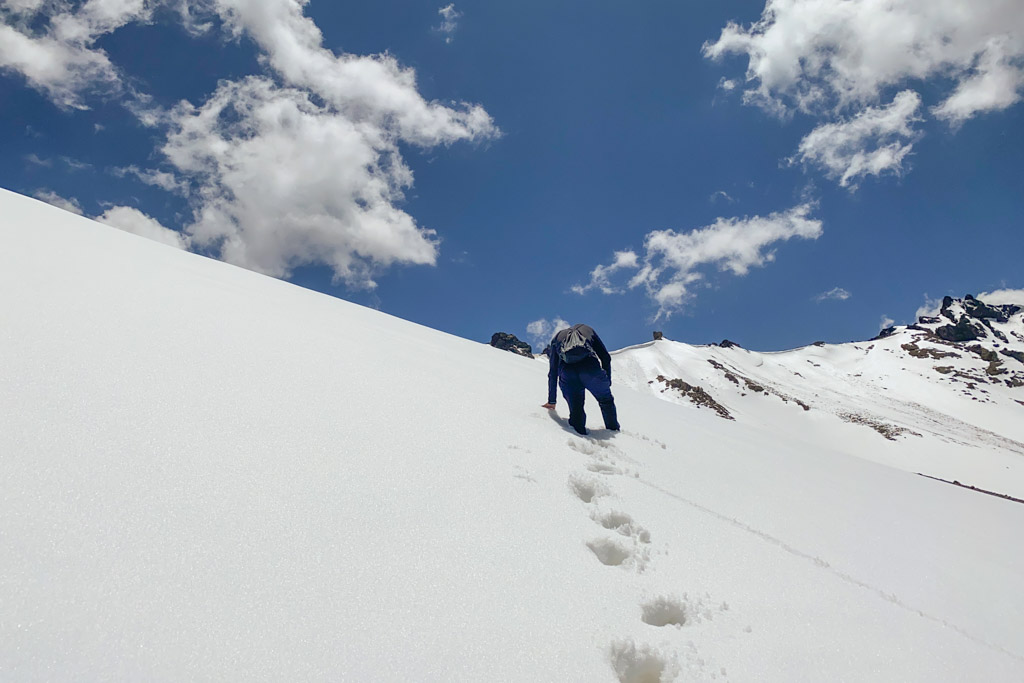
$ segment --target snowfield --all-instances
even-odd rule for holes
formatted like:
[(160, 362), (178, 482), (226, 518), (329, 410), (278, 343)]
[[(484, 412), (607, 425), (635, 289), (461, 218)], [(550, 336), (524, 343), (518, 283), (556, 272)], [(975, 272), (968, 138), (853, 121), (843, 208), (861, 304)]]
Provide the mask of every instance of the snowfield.
[[(0, 190), (0, 470), (0, 676), (1, 680), (772, 681), (1016, 681), (1024, 679), (1024, 505), (919, 476), (896, 458), (925, 459), (924, 450), (891, 451), (918, 438), (939, 448), (935, 477), (947, 472), (992, 484), (1001, 465), (1007, 482), (1020, 482), (1021, 454), (971, 443), (965, 460), (942, 429), (892, 442), (823, 408), (846, 387), (798, 363), (811, 411), (772, 396), (724, 398), (737, 419), (668, 400), (647, 382), (653, 366), (675, 378), (717, 370), (702, 356), (689, 361), (684, 345), (661, 342), (613, 355), (622, 434), (606, 432), (590, 399), (592, 438), (578, 436), (545, 409), (545, 365), (119, 231)], [(1020, 424), (999, 411), (959, 419), (1007, 439), (1020, 440)], [(815, 348), (814, 353), (840, 353), (849, 369), (888, 355)], [(743, 349), (718, 349), (716, 358), (754, 376)], [(910, 381), (899, 384), (898, 397), (938, 412)], [(795, 360), (763, 354), (778, 385)], [(806, 428), (772, 416), (797, 410)]]

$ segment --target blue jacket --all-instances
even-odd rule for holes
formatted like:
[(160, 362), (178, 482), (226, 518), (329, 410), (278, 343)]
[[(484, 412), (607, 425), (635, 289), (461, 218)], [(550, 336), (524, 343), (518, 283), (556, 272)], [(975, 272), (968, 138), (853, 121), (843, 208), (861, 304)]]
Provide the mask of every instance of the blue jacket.
[[(570, 327), (557, 333), (552, 340), (549, 347), (548, 403), (556, 404), (556, 391), (557, 381), (560, 369), (570, 370), (575, 364), (561, 364), (560, 355), (561, 345), (569, 335)], [(602, 341), (592, 328), (584, 324), (577, 324), (572, 327), (578, 329), (584, 337), (589, 341), (598, 361), (611, 382), (611, 360), (610, 355)], [(586, 360), (580, 363), (588, 363), (593, 361)]]

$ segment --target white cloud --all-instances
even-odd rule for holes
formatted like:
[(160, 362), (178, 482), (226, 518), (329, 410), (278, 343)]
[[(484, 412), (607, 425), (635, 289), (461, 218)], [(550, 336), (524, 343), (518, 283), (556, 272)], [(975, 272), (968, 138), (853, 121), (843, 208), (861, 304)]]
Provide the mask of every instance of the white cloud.
[(455, 9), (454, 2), (448, 5), (439, 9), (438, 13), (442, 18), (442, 22), (436, 30), (445, 35), (445, 42), (450, 44), (453, 40), (455, 32), (458, 26), (458, 19), (463, 15)]
[[(783, 118), (795, 110), (840, 121), (820, 126), (802, 144), (798, 157), (822, 167), (845, 185), (858, 176), (899, 170), (904, 157), (909, 151), (910, 124), (921, 100), (908, 86), (924, 85), (944, 98), (931, 112), (956, 126), (980, 113), (1005, 109), (1020, 101), (1024, 90), (1024, 15), (1019, 0), (904, 0), (895, 3), (878, 0), (767, 0), (760, 19), (748, 27), (729, 22), (716, 41), (704, 43), (703, 54), (715, 60), (734, 53), (747, 56), (745, 101)], [(875, 108), (895, 87), (903, 90), (890, 106)]]
[(614, 285), (602, 282), (601, 277), (622, 268), (635, 267), (638, 272), (626, 283), (630, 289), (643, 286), (652, 300), (658, 305), (657, 319), (670, 316), (693, 297), (692, 285), (705, 277), (699, 269), (705, 266), (717, 266), (720, 271), (728, 271), (738, 276), (746, 275), (750, 269), (774, 260), (774, 251), (767, 250), (773, 244), (793, 238), (816, 239), (822, 232), (821, 220), (807, 218), (815, 206), (807, 202), (788, 210), (767, 215), (739, 218), (719, 218), (711, 225), (685, 233), (678, 233), (672, 230), (651, 231), (645, 238), (645, 254), (630, 265), (629, 259), (620, 259), (619, 254), (632, 252), (617, 252), (615, 261), (610, 266), (598, 266), (591, 274), (591, 281), (586, 287), (573, 287), (579, 294), (595, 287), (615, 291)]
[(597, 288), (604, 294), (621, 293), (622, 289), (611, 284), (610, 276), (621, 269), (636, 269), (638, 265), (638, 255), (632, 251), (626, 250), (614, 252), (614, 260), (609, 266), (598, 265), (591, 272), (590, 282), (586, 286), (575, 285), (570, 289), (577, 294), (583, 294), (592, 289)]
[[(1018, 43), (1015, 48), (1007, 45), (1006, 37), (994, 39), (979, 59), (977, 67), (973, 74), (960, 80), (955, 91), (947, 99), (932, 110), (937, 117), (958, 125), (980, 112), (995, 111), (1010, 107), (1021, 99), (1021, 91), (1024, 87), (1024, 70), (1021, 66), (1024, 51)], [(1024, 10), (1018, 9), (1018, 14), (1024, 14)]]
[(195, 217), (187, 229), (198, 246), (210, 248), (228, 262), (279, 277), (286, 277), (294, 267), (312, 263), (327, 263), (349, 286), (373, 288), (373, 270), (394, 263), (435, 264), (438, 246), (433, 231), (418, 227), (412, 217), (396, 206), (414, 178), (398, 153), (396, 136), (389, 130), (354, 122), (327, 107), (315, 104), (304, 90), (277, 87), (268, 79), (251, 77), (239, 83), (222, 82), (213, 97), (199, 109), (183, 103), (173, 114), (174, 126), (162, 151), (173, 166), (194, 182)]
[(322, 34), (312, 20), (302, 15), (302, 4), (288, 0), (268, 0), (263, 2), (233, 3), (219, 1), (216, 6), (222, 17), (234, 31), (248, 33), (266, 54), (267, 61), (289, 86), (307, 89), (321, 98), (340, 115), (357, 125), (367, 126), (367, 138), (386, 138), (381, 142), (393, 142), (396, 138), (411, 144), (427, 147), (464, 140), (482, 139), (499, 135), (491, 118), (481, 106), (463, 103), (454, 107), (424, 100), (417, 90), (414, 70), (401, 67), (391, 55), (357, 56), (348, 54), (336, 55), (322, 46)]
[(52, 205), (77, 215), (83, 215), (83, 211), (80, 204), (76, 198), (66, 198), (49, 189), (38, 189), (33, 196), (38, 199)]
[(93, 46), (98, 38), (130, 22), (149, 19), (153, 3), (142, 0), (89, 0), (72, 11), (71, 5), (61, 2), (41, 2), (29, 0), (7, 0), (2, 7), (8, 11), (0, 14), (0, 68), (20, 73), (30, 86), (47, 95), (58, 107), (84, 109), (83, 96), (91, 92), (115, 92), (121, 88), (121, 75), (103, 50)]
[(538, 354), (543, 348), (549, 344), (551, 340), (558, 331), (570, 327), (570, 323), (559, 317), (556, 317), (551, 320), (543, 319), (536, 320), (528, 324), (526, 329), (532, 346)]
[(351, 287), (373, 288), (376, 271), (394, 263), (435, 264), (439, 245), (433, 230), (419, 227), (411, 216), (398, 208), (414, 179), (399, 150), (402, 144), (426, 147), (497, 137), (500, 133), (482, 106), (465, 104), (451, 106), (425, 100), (417, 91), (415, 74), (387, 54), (373, 56), (337, 55), (323, 47), (320, 29), (302, 13), (302, 4), (279, 0), (255, 3), (215, 2), (214, 7), (231, 31), (250, 36), (265, 53), (265, 61), (281, 80), (252, 76), (237, 82), (224, 82), (200, 108), (185, 102), (165, 114), (171, 129), (162, 151), (170, 165), (191, 183), (195, 221), (186, 228), (198, 246), (212, 250), (224, 260), (282, 278), (300, 265), (323, 263)]
[(1014, 304), (1020, 306), (1024, 306), (1024, 289), (1008, 289), (1004, 288), (990, 292), (985, 292), (975, 295), (977, 299), (989, 305), (995, 305)]
[(719, 190), (710, 195), (709, 199), (713, 204), (719, 200), (723, 200), (729, 203), (734, 203), (738, 200), (736, 200), (723, 190)]
[[(373, 273), (393, 263), (435, 264), (439, 245), (433, 230), (421, 227), (399, 207), (414, 178), (400, 151), (406, 146), (429, 148), (461, 141), (480, 141), (501, 135), (488, 113), (478, 104), (429, 102), (418, 92), (415, 70), (404, 68), (389, 54), (366, 56), (339, 54), (325, 48), (319, 27), (303, 13), (306, 2), (297, 0), (176, 0), (166, 5), (177, 10), (189, 32), (208, 30), (215, 16), (232, 36), (252, 38), (274, 77), (254, 76), (222, 84), (199, 107), (185, 101), (169, 111), (126, 85), (95, 40), (131, 21), (147, 21), (161, 0), (89, 0), (74, 7), (60, 0), (4, 0), (0, 14), (0, 68), (14, 69), (61, 107), (85, 107), (85, 96), (95, 90), (119, 93), (123, 104), (145, 125), (168, 131), (162, 150), (167, 162), (160, 169), (121, 169), (147, 183), (191, 198), (195, 217), (186, 230), (198, 245), (233, 263), (278, 276), (287, 276), (298, 265), (322, 263), (329, 265), (337, 277), (356, 287), (374, 287)], [(453, 27), (458, 14), (451, 5), (440, 13)]]
[(942, 302), (942, 298), (932, 298), (925, 294), (924, 296), (925, 302), (922, 306), (918, 308), (915, 314), (915, 321), (922, 316), (936, 316), (939, 314)]
[[(999, 69), (1022, 69), (1019, 58), (1024, 55), (1024, 14), (1015, 0), (904, 0), (900, 2), (882, 2), (878, 0), (767, 0), (760, 20), (746, 28), (730, 22), (716, 41), (704, 44), (704, 55), (715, 60), (733, 52), (748, 56), (746, 96), (752, 102), (794, 107), (807, 111), (877, 102), (883, 90), (911, 79), (950, 78), (958, 86)], [(983, 110), (964, 106), (965, 115)]]
[(95, 218), (98, 222), (168, 245), (187, 250), (189, 245), (188, 237), (164, 226), (155, 219), (133, 207), (121, 206), (114, 206)]
[(153, 169), (141, 169), (136, 166), (132, 165), (126, 167), (113, 169), (113, 173), (119, 177), (131, 175), (137, 178), (144, 183), (175, 194), (187, 195), (189, 191), (189, 186), (187, 182), (179, 178), (174, 173)]
[(887, 172), (898, 174), (902, 172), (904, 159), (913, 146), (907, 141), (917, 135), (911, 125), (920, 120), (916, 115), (920, 105), (920, 98), (916, 92), (905, 90), (897, 95), (889, 105), (877, 108), (869, 106), (850, 119), (840, 122), (820, 125), (801, 140), (797, 153), (791, 160), (821, 167), (829, 178), (838, 178), (840, 186), (855, 188), (857, 179), (867, 175), (878, 176)]
[(51, 167), (53, 162), (49, 159), (44, 159), (40, 157), (34, 153), (30, 153), (23, 158), (31, 164), (43, 167)]
[(837, 300), (842, 301), (850, 298), (851, 294), (846, 290), (840, 287), (836, 287), (826, 292), (824, 292), (814, 297), (814, 300), (819, 303), (828, 300)]
[(883, 314), (880, 321), (880, 331), (893, 326), (895, 322), (893, 319)]

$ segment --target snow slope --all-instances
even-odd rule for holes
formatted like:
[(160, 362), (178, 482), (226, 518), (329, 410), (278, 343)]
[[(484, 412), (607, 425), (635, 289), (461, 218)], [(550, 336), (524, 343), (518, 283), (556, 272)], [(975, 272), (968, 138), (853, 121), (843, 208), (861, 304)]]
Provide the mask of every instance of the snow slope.
[(108, 228), (26, 198), (0, 191), (0, 483), (0, 680), (335, 680), (440, 681), (863, 680), (1020, 680), (1024, 675), (1024, 551), (1020, 544), (1024, 505), (968, 491), (851, 455), (833, 439), (750, 420), (732, 422), (615, 384), (624, 433), (611, 435), (591, 420), (593, 438), (578, 438), (543, 409), (546, 374), (538, 363)]
[[(1006, 323), (993, 322), (980, 339), (950, 344), (932, 333), (949, 320), (894, 329), (889, 336), (869, 341), (834, 345), (819, 344), (784, 352), (760, 353), (736, 347), (694, 346), (662, 339), (623, 350), (614, 355), (618, 382), (693, 410), (712, 411), (714, 407), (694, 401), (706, 394), (714, 400), (723, 419), (722, 430), (734, 429), (736, 423), (755, 425), (804, 438), (808, 444), (827, 444), (838, 451), (903, 469), (1024, 499), (1024, 304)], [(681, 391), (665, 382), (674, 378), (704, 390), (705, 394)], [(963, 312), (958, 299), (948, 308), (951, 319)]]

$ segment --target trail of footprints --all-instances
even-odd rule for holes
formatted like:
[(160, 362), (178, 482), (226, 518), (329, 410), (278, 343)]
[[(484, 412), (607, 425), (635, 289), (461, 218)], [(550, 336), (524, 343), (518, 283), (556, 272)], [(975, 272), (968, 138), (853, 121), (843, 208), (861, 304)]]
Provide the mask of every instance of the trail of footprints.
[[(570, 474), (568, 486), (573, 495), (587, 506), (590, 518), (607, 532), (586, 541), (586, 545), (601, 564), (643, 573), (652, 561), (651, 534), (627, 512), (602, 505), (602, 499), (614, 497), (607, 478), (613, 476), (640, 477), (635, 462), (609, 441), (570, 439), (567, 443), (570, 449), (590, 458), (584, 470)], [(621, 683), (655, 683), (675, 680), (686, 666), (687, 673), (715, 679), (727, 677), (725, 668), (709, 672), (704, 660), (700, 658), (692, 642), (684, 647), (682, 665), (678, 653), (666, 647), (659, 648), (636, 643), (632, 638), (613, 642), (609, 649), (611, 665)], [(712, 617), (712, 611), (707, 605), (710, 599), (690, 598), (685, 592), (681, 597), (676, 595), (661, 595), (645, 600), (639, 605), (641, 621), (652, 626), (680, 628)], [(723, 603), (718, 609), (723, 612), (729, 607)]]

